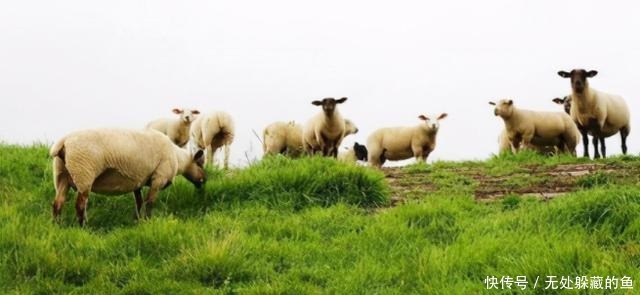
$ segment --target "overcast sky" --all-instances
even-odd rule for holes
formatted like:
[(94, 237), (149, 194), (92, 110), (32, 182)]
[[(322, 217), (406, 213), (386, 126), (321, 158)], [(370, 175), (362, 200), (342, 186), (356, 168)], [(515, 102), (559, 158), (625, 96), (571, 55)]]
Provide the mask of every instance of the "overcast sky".
[[(141, 128), (152, 119), (171, 116), (172, 107), (196, 107), (202, 111), (225, 110), (236, 120), (236, 139), (232, 147), (232, 161), (236, 164), (246, 163), (245, 151), (253, 158), (261, 155), (261, 146), (251, 130), (261, 131), (268, 123), (279, 120), (305, 121), (320, 109), (309, 103), (316, 98), (348, 96), (349, 100), (338, 109), (357, 124), (361, 132), (345, 140), (345, 145), (365, 141), (368, 134), (379, 127), (416, 125), (418, 114), (435, 115), (446, 111), (450, 116), (442, 121), (437, 146), (429, 160), (483, 159), (497, 151), (497, 138), (504, 125), (486, 102), (501, 98), (513, 98), (517, 107), (539, 110), (562, 111), (550, 99), (570, 93), (569, 81), (558, 77), (556, 71), (578, 67), (600, 71), (591, 81), (591, 87), (625, 96), (633, 117), (628, 151), (636, 155), (640, 150), (640, 129), (638, 111), (640, 95), (640, 13), (638, 1), (517, 1), (513, 0), (457, 1), (237, 1), (33, 1), (0, 1), (0, 140), (11, 143), (51, 142), (76, 129), (112, 126)], [(619, 134), (607, 140), (608, 154), (620, 154)]]

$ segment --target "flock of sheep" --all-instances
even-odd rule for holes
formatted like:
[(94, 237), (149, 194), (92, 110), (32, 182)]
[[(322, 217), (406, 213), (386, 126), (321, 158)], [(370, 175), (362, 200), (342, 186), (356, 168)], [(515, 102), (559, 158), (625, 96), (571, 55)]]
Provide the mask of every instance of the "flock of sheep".
[[(234, 137), (234, 124), (230, 115), (224, 112), (201, 114), (198, 110), (174, 109), (179, 118), (154, 120), (141, 130), (117, 129), (96, 129), (73, 132), (62, 138), (51, 147), (56, 195), (53, 205), (54, 219), (58, 218), (70, 186), (77, 191), (76, 212), (80, 225), (84, 224), (89, 193), (114, 194), (134, 193), (136, 204), (136, 215), (139, 219), (143, 206), (148, 217), (158, 192), (171, 184), (176, 175), (181, 174), (198, 188), (206, 181), (204, 166), (206, 162), (214, 163), (215, 150), (225, 147), (224, 168), (228, 167), (229, 147)], [(598, 91), (590, 87), (587, 79), (595, 76), (598, 72), (575, 69), (570, 72), (560, 71), (559, 76), (571, 79), (572, 94), (552, 101), (564, 106), (565, 112), (540, 112), (516, 108), (513, 101), (506, 99), (489, 103), (495, 105), (494, 114), (503, 118), (505, 128), (500, 137), (500, 150), (517, 152), (522, 149), (531, 149), (546, 153), (567, 153), (575, 155), (575, 149), (581, 136), (584, 144), (584, 156), (588, 157), (588, 135), (593, 136), (594, 158), (606, 157), (605, 138), (620, 132), (622, 143), (622, 152), (626, 154), (626, 139), (630, 131), (628, 107), (621, 97)], [(303, 126), (294, 122), (274, 122), (264, 129), (262, 141), (265, 155), (280, 154), (295, 157), (305, 154), (320, 154), (351, 162), (368, 161), (371, 166), (379, 168), (388, 160), (402, 160), (414, 157), (423, 162), (435, 148), (439, 121), (447, 117), (446, 112), (434, 117), (418, 116), (421, 121), (417, 126), (383, 128), (376, 130), (368, 137), (366, 146), (356, 142), (352, 148), (339, 154), (338, 149), (345, 136), (357, 133), (358, 129), (351, 120), (343, 118), (337, 107), (348, 99), (344, 97), (339, 99), (329, 98), (311, 101), (313, 105), (321, 106), (322, 110)], [(147, 198), (143, 200), (141, 190), (145, 186), (149, 187)]]

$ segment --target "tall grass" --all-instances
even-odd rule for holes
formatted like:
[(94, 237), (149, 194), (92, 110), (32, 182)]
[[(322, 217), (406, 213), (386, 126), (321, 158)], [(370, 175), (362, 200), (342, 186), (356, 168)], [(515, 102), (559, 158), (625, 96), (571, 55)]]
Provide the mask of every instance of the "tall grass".
[[(387, 189), (380, 173), (360, 167), (346, 166), (329, 159), (311, 158), (294, 161), (276, 157), (239, 171), (210, 171), (214, 175), (202, 191), (195, 190), (187, 182), (180, 180), (162, 193), (153, 218), (136, 223), (132, 221), (133, 201), (131, 196), (115, 197), (91, 195), (88, 229), (75, 226), (73, 206), (66, 205), (63, 224), (51, 223), (50, 206), (53, 195), (49, 164), (44, 147), (0, 146), (0, 182), (3, 188), (0, 192), (0, 293), (15, 294), (400, 294), (513, 294), (484, 290), (485, 276), (607, 275), (640, 277), (640, 189), (636, 183), (585, 186), (584, 190), (547, 202), (513, 196), (500, 202), (477, 203), (467, 189), (450, 189), (395, 208), (377, 207), (387, 204)], [(452, 172), (439, 171), (435, 164), (430, 173), (437, 173), (436, 183), (452, 186), (463, 180)], [(544, 294), (549, 293), (537, 287), (517, 294)], [(478, 163), (479, 168), (495, 167), (496, 163)], [(576, 289), (561, 294), (584, 294)], [(587, 294), (605, 294), (600, 290), (592, 290)]]

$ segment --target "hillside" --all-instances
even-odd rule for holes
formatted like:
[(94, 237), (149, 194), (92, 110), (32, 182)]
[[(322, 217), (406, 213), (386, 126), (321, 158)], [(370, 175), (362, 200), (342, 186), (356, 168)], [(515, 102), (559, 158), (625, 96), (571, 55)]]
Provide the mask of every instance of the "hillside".
[[(51, 221), (51, 204), (54, 195), (47, 147), (1, 145), (0, 154), (0, 293), (17, 294), (232, 294), (509, 294), (515, 290), (487, 291), (484, 281), (487, 276), (526, 276), (530, 279), (548, 276), (640, 276), (640, 158), (627, 156), (595, 161), (565, 157), (547, 158), (532, 154), (505, 155), (485, 161), (463, 162), (441, 162), (375, 171), (320, 158), (293, 160), (277, 157), (253, 165), (245, 169), (226, 172), (211, 170), (204, 190), (198, 191), (181, 178), (161, 194), (151, 220), (133, 221), (133, 196), (109, 197), (92, 194), (89, 202), (87, 227), (79, 228), (75, 223), (74, 196), (68, 197), (60, 225)], [(545, 294), (544, 283), (534, 289), (530, 286), (517, 294)], [(584, 294), (579, 290), (565, 290), (560, 294)], [(612, 294), (630, 294), (634, 291), (618, 289)], [(589, 294), (603, 294), (604, 290), (590, 290)]]

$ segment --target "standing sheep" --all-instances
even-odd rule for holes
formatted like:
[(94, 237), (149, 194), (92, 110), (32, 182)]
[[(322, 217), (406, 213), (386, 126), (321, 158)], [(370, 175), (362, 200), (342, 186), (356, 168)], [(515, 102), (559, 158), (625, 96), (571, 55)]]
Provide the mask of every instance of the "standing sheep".
[(508, 138), (512, 148), (515, 152), (519, 151), (521, 147), (528, 148), (532, 146), (556, 146), (559, 150), (575, 155), (575, 148), (578, 138), (578, 131), (575, 125), (571, 119), (567, 114), (559, 112), (538, 112), (527, 110), (522, 110), (515, 107), (512, 100), (500, 100), (497, 104), (493, 102), (488, 103), (495, 106), (494, 115), (499, 116), (503, 119)]
[(620, 132), (621, 138), (621, 148), (624, 155), (627, 151), (626, 140), (630, 132), (630, 116), (628, 108), (625, 101), (621, 96), (604, 93), (590, 87), (587, 78), (591, 78), (597, 75), (597, 71), (587, 71), (583, 69), (575, 69), (570, 72), (563, 71), (559, 71), (558, 75), (564, 78), (570, 78), (572, 90), (570, 111), (571, 117), (577, 124), (583, 139), (584, 153), (584, 157), (589, 157), (588, 148), (588, 139), (587, 134), (591, 134), (593, 138), (592, 142), (594, 146), (594, 158), (600, 158), (600, 154), (598, 150), (598, 142), (600, 142), (602, 157), (606, 157), (606, 153), (605, 138)]
[(375, 131), (367, 138), (368, 160), (371, 165), (378, 168), (382, 166), (386, 160), (403, 160), (415, 157), (417, 161), (425, 161), (430, 153), (435, 149), (436, 143), (436, 138), (439, 127), (439, 121), (447, 117), (447, 113), (442, 113), (434, 120), (424, 115), (417, 117), (425, 122), (413, 127), (400, 127), (382, 128)]
[(230, 115), (225, 112), (215, 112), (204, 115), (200, 115), (192, 124), (191, 129), (191, 135), (196, 146), (200, 149), (206, 149), (206, 161), (215, 166), (215, 159), (214, 159), (216, 150), (224, 146), (224, 168), (228, 169), (228, 162), (230, 154), (230, 145), (232, 144), (234, 137), (234, 123)]
[(171, 111), (175, 114), (179, 115), (179, 119), (162, 118), (149, 122), (146, 127), (148, 129), (154, 129), (168, 136), (174, 143), (180, 147), (184, 147), (189, 142), (190, 134), (190, 127), (193, 120), (200, 112), (197, 110), (175, 108)]
[[(303, 153), (304, 149), (302, 139), (303, 127), (293, 121), (287, 122), (278, 121), (271, 124), (266, 127), (263, 132), (263, 149), (264, 155), (270, 155), (280, 153), (292, 157), (298, 157)], [(357, 134), (358, 129), (352, 121), (348, 119), (345, 119), (345, 137), (351, 134)]]
[[(53, 171), (56, 196), (53, 206), (53, 217), (58, 218), (70, 186), (78, 192), (76, 203), (76, 211), (79, 223), (83, 225), (86, 219), (86, 208), (90, 192), (113, 195), (134, 192), (136, 203), (136, 216), (140, 216), (141, 207), (145, 204), (146, 214), (149, 218), (158, 191), (170, 185), (177, 174), (181, 174), (197, 187), (203, 185), (206, 177), (203, 167), (203, 152), (199, 151), (194, 155), (172, 143), (167, 136), (154, 130), (99, 129), (71, 132), (51, 147), (50, 154), (53, 158)], [(150, 186), (147, 196), (143, 203), (141, 191), (143, 186)]]
[(336, 105), (344, 103), (348, 97), (343, 97), (339, 99), (329, 98), (312, 101), (313, 106), (322, 106), (323, 112), (318, 114), (310, 119), (303, 129), (303, 144), (306, 152), (310, 154), (314, 154), (321, 151), (323, 156), (328, 156), (337, 157), (338, 148), (345, 135), (346, 129), (345, 122), (337, 109)]

